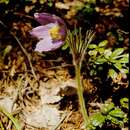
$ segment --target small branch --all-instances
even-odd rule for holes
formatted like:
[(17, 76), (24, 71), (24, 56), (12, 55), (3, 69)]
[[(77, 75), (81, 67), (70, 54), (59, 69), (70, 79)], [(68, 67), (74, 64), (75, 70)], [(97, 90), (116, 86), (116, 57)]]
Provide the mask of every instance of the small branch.
[(69, 67), (74, 67), (74, 65), (72, 64), (66, 64), (64, 65), (51, 67), (43, 68), (44, 70), (48, 70), (57, 69)]
[(69, 118), (72, 113), (72, 111), (68, 113), (66, 113), (64, 114), (61, 120), (58, 124), (53, 130), (59, 130), (62, 124)]
[(36, 81), (37, 79), (37, 77), (34, 70), (29, 56), (27, 52), (22, 45), (18, 38), (11, 32), (10, 34), (13, 36), (19, 45), (21, 49), (27, 58), (29, 62), (30, 67), (33, 75)]
[(25, 18), (33, 19), (33, 20), (35, 19), (31, 16), (24, 14), (16, 12), (13, 13), (13, 14), (18, 16), (27, 17)]
[[(36, 81), (37, 79), (37, 77), (34, 70), (29, 56), (27, 52), (24, 47), (23, 47), (21, 43), (17, 37), (13, 32), (9, 31), (9, 32), (17, 42), (19, 45), (21, 49), (27, 58), (31, 69), (31, 71), (35, 79)], [(0, 23), (4, 28), (8, 29), (8, 28), (0, 19)]]

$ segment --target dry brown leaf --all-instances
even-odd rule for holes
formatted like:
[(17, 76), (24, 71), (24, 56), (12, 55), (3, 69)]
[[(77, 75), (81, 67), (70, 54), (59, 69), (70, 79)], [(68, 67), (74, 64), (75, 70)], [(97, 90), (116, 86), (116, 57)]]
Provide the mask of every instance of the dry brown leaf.
[(0, 107), (1, 105), (3, 109), (4, 108), (7, 112), (11, 113), (12, 111), (14, 101), (13, 98), (7, 97), (2, 97), (4, 98), (0, 97)]
[(28, 124), (37, 128), (49, 128), (49, 130), (51, 130), (55, 128), (59, 123), (61, 118), (61, 112), (56, 108), (52, 106), (44, 105), (39, 108), (35, 107), (37, 108), (30, 113), (24, 113), (25, 119), (27, 124)]

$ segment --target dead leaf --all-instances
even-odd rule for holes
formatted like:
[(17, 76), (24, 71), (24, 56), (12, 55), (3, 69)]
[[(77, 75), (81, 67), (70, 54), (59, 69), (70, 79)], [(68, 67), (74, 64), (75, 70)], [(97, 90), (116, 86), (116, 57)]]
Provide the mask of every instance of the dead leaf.
[(6, 109), (7, 112), (11, 113), (12, 112), (13, 104), (14, 103), (13, 98), (7, 97), (5, 97), (1, 98), (0, 96), (0, 106), (1, 106)]
[(51, 130), (57, 126), (57, 124), (59, 124), (61, 117), (61, 112), (57, 110), (57, 108), (47, 105), (45, 105), (41, 106), (41, 107), (37, 109), (37, 108), (33, 111), (30, 113), (26, 114), (24, 113), (26, 119), (26, 123), (32, 126), (39, 128), (49, 128)]

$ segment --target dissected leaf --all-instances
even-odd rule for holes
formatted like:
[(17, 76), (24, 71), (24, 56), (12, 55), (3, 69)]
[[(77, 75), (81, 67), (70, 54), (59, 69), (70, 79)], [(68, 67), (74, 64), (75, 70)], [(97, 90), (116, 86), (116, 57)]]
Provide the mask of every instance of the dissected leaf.
[(95, 44), (89, 44), (88, 47), (89, 49), (93, 49), (97, 48), (97, 45)]
[(124, 118), (125, 117), (125, 113), (119, 108), (117, 108), (115, 109), (110, 112), (109, 111), (109, 115), (110, 115), (117, 118)]
[(100, 113), (96, 113), (92, 116), (91, 120), (91, 124), (96, 127), (98, 126), (101, 127), (105, 121), (105, 116), (104, 116)]
[(117, 73), (114, 69), (109, 69), (108, 76), (112, 78), (113, 79), (115, 79), (116, 78), (118, 74)]
[(102, 64), (106, 62), (108, 60), (103, 57), (98, 57), (95, 63), (98, 64)]
[(106, 57), (107, 59), (111, 56), (112, 52), (111, 49), (106, 49), (104, 52), (105, 59)]
[(115, 106), (114, 107), (114, 103), (110, 102), (110, 103), (103, 104), (101, 108), (101, 112), (104, 114), (108, 114)]
[(118, 48), (114, 51), (113, 52), (110, 57), (110, 59), (114, 59), (118, 58), (119, 55), (123, 53), (124, 49), (125, 48)]
[(127, 54), (122, 55), (123, 57), (122, 58), (118, 60), (118, 62), (123, 63), (128, 63), (129, 61), (129, 55)]
[(69, 46), (67, 42), (62, 46), (62, 50), (66, 50)]
[(3, 59), (4, 59), (6, 55), (10, 53), (13, 47), (10, 45), (8, 45), (3, 51)]
[(101, 42), (100, 42), (98, 46), (100, 47), (104, 47), (109, 43), (107, 42), (109, 41), (105, 40)]
[(125, 40), (124, 39), (124, 37), (123, 36), (119, 34), (118, 36), (118, 40), (121, 41)]
[(91, 56), (96, 56), (97, 55), (97, 51), (96, 50), (92, 50), (87, 53)]
[(118, 62), (113, 65), (119, 70), (122, 69), (122, 64), (121, 64)]
[(120, 102), (121, 106), (127, 109), (128, 109), (128, 102), (129, 102), (128, 98), (123, 98), (119, 100), (121, 101)]
[(97, 74), (97, 70), (96, 72), (93, 68), (91, 71), (90, 69), (90, 73), (91, 77), (92, 75), (96, 75)]
[(101, 54), (103, 54), (105, 50), (105, 48), (98, 48), (98, 52)]
[(107, 115), (106, 119), (109, 120), (114, 124), (118, 125), (123, 126), (124, 122), (123, 124), (123, 120), (118, 120), (118, 118), (113, 117), (109, 115)]
[[(84, 7), (83, 12), (86, 13), (92, 14), (94, 12), (94, 8), (92, 8), (90, 4), (86, 4)], [(82, 9), (81, 7), (80, 9)]]

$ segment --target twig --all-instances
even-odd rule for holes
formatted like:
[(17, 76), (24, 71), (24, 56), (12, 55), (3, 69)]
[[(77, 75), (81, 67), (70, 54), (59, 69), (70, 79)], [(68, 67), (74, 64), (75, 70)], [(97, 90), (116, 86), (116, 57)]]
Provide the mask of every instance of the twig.
[(37, 78), (32, 65), (30, 58), (27, 52), (24, 47), (23, 47), (21, 43), (17, 37), (18, 36), (15, 36), (11, 31), (11, 34), (15, 39), (19, 45), (21, 49), (27, 58), (29, 62), (30, 67), (33, 75), (35, 79), (36, 81), (37, 79)]
[(74, 67), (74, 65), (72, 64), (66, 64), (64, 65), (51, 67), (46, 68), (48, 67), (44, 68), (42, 69), (44, 70), (49, 70), (62, 68), (69, 67)]
[(67, 120), (69, 118), (73, 111), (68, 112), (70, 113), (63, 115), (65, 116), (61, 119), (60, 123), (52, 130), (58, 130), (61, 126), (62, 123), (63, 125), (63, 122)]
[(33, 20), (35, 19), (31, 16), (24, 14), (16, 12), (15, 12), (12, 14), (24, 17), (31, 19), (33, 19)]
[[(35, 79), (36, 81), (37, 79), (37, 78), (32, 65), (30, 58), (27, 52), (24, 47), (23, 47), (21, 43), (17, 37), (13, 32), (9, 31), (10, 33), (17, 42), (19, 45), (21, 49), (27, 58), (31, 69), (33, 75)], [(6, 28), (8, 29), (8, 28), (0, 19), (0, 24)]]

